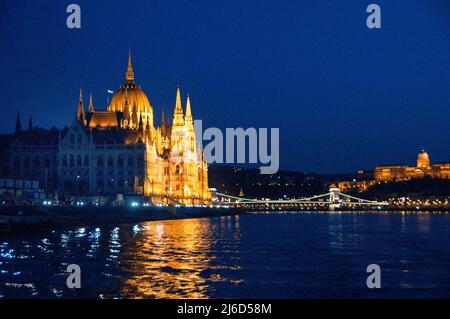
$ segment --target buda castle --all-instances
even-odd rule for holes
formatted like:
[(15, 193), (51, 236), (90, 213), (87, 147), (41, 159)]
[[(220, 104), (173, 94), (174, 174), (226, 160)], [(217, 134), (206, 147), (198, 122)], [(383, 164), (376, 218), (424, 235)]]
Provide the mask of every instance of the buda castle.
[(400, 165), (402, 164), (377, 166), (373, 171), (369, 173), (362, 171), (358, 171), (356, 179), (344, 181), (339, 181), (338, 186), (341, 191), (356, 190), (360, 192), (364, 191), (373, 186), (382, 182), (391, 182), (425, 178), (426, 177), (437, 179), (450, 179), (450, 163), (439, 163), (431, 164), (428, 153), (423, 148), (417, 158), (416, 166)]
[(69, 127), (62, 130), (55, 129), (47, 130), (34, 128), (30, 122), (28, 130), (23, 130), (18, 116), (15, 134), (11, 136), (8, 148), (3, 154), (6, 163), (4, 169), (11, 178), (38, 179), (46, 190), (68, 195), (129, 194), (140, 194), (151, 197), (153, 203), (210, 204), (211, 194), (208, 188), (208, 173), (207, 164), (203, 156), (201, 141), (196, 141), (190, 98), (186, 97), (184, 111), (179, 86), (177, 87), (172, 120), (165, 118), (163, 110), (160, 126), (154, 126), (154, 111), (149, 99), (135, 79), (130, 53), (125, 76), (125, 81), (113, 95), (106, 110), (96, 110), (91, 94), (88, 106), (86, 110), (81, 89), (73, 123)]
[(379, 166), (374, 169), (374, 177), (376, 181), (383, 181), (406, 180), (410, 179), (428, 177), (442, 179), (450, 179), (450, 163), (442, 163), (430, 164), (430, 159), (428, 153), (423, 149), (418, 155), (416, 166), (398, 165)]

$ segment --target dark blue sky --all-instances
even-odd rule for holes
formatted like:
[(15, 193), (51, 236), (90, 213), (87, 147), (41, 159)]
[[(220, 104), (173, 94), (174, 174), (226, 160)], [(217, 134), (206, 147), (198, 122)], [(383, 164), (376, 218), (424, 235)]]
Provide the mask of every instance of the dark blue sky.
[[(427, 149), (433, 162), (450, 160), (450, 2), (442, 0), (302, 1), (217, 1), (213, 0), (169, 1), (86, 1), (13, 1), (1, 0), (0, 5), (0, 70), (2, 133), (13, 131), (16, 114), (19, 109), (25, 123), (31, 113), (35, 124), (47, 127), (69, 125), (74, 116), (80, 85), (87, 92), (92, 91), (96, 108), (106, 108), (106, 89), (116, 90), (123, 81), (128, 50), (131, 46), (136, 81), (141, 84), (153, 106), (158, 123), (162, 107), (172, 112), (176, 85), (180, 81), (183, 92), (190, 91), (194, 117), (203, 119), (206, 126), (229, 127), (280, 127), (281, 168), (318, 172), (351, 172), (361, 168), (371, 168), (377, 164), (400, 163), (413, 164), (422, 145)], [(367, 14), (364, 9), (370, 3), (378, 3), (382, 9), (382, 30), (369, 30), (365, 24)], [(80, 4), (82, 12), (82, 30), (66, 29), (66, 6), (73, 2)]]

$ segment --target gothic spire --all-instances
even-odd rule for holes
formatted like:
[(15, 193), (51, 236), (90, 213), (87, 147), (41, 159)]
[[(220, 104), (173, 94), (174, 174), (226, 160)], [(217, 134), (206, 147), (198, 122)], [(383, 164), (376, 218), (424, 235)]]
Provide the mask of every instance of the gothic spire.
[(126, 81), (129, 82), (133, 82), (134, 80), (134, 73), (132, 68), (131, 55), (131, 51), (129, 51), (128, 60), (128, 62), (126, 74)]
[(191, 122), (192, 120), (191, 106), (190, 101), (190, 97), (188, 92), (186, 104), (186, 110), (185, 121), (187, 122)]
[(93, 101), (92, 97), (92, 93), (90, 93), (89, 104), (89, 112), (93, 113), (94, 111)]
[(139, 129), (143, 129), (143, 123), (142, 112), (139, 117), (139, 121), (138, 125)]
[(180, 90), (180, 86), (178, 82), (176, 94), (176, 98), (174, 114), (183, 114), (183, 111), (181, 101)]
[(85, 121), (84, 120), (84, 110), (83, 101), (82, 90), (80, 87), (79, 102), (78, 100), (77, 115), (77, 119)]
[(182, 105), (181, 103), (180, 90), (179, 84), (178, 83), (176, 94), (175, 109), (174, 107), (172, 126), (175, 127), (179, 127), (184, 126), (184, 119)]
[(79, 105), (83, 105), (82, 89), (81, 87), (80, 87), (79, 99), (78, 104)]

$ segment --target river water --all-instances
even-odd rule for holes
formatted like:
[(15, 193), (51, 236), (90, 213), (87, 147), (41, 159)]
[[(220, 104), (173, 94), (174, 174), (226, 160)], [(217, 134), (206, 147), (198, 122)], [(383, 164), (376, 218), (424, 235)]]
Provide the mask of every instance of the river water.
[[(164, 221), (59, 230), (40, 231), (24, 234), (0, 235), (0, 298), (241, 298), (450, 298), (450, 213), (387, 213), (383, 212), (335, 213), (287, 213), (254, 213), (240, 216)], [(81, 289), (70, 289), (66, 287), (67, 264), (78, 264), (81, 269)], [(366, 285), (367, 274), (366, 269), (369, 264), (378, 264), (381, 268), (381, 289), (368, 289)]]

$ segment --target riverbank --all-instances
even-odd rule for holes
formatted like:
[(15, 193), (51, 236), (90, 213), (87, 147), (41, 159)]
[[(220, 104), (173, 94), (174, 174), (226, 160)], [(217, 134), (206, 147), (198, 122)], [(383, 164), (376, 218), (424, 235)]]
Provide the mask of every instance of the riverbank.
[[(55, 206), (0, 206), (0, 216), (11, 216), (9, 225), (3, 225), (8, 229), (26, 229), (52, 227), (56, 228), (79, 227), (126, 223), (130, 223), (150, 221), (196, 218), (230, 216), (242, 214), (243, 210), (232, 209), (224, 207), (185, 207), (163, 206), (140, 206), (136, 207), (130, 206), (86, 206), (59, 205)], [(35, 227), (29, 221), (31, 216), (38, 216), (40, 221), (46, 221), (42, 223)]]
[(249, 212), (251, 211), (256, 212), (270, 212), (287, 211), (310, 212), (320, 211), (337, 212), (348, 212), (371, 211), (377, 211), (394, 212), (392, 213), (401, 212), (446, 212), (450, 211), (450, 207), (446, 206), (438, 207), (434, 206), (416, 207), (403, 207), (388, 205), (390, 206), (383, 206), (363, 207), (353, 206), (355, 207), (348, 206), (336, 207), (333, 209), (329, 209), (328, 205), (324, 205), (322, 206), (287, 206), (289, 207), (265, 206), (243, 207), (239, 209)]

